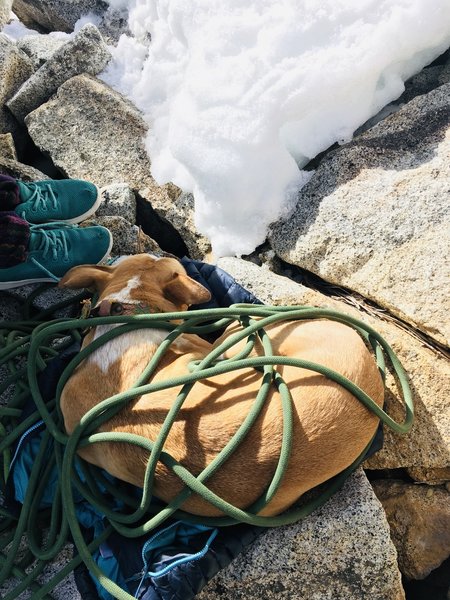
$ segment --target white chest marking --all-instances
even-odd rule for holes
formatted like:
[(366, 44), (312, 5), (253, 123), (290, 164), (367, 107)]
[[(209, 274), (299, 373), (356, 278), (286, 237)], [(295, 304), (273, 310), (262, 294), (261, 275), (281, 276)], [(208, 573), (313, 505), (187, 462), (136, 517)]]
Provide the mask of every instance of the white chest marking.
[[(88, 362), (92, 362), (100, 368), (105, 373), (108, 371), (112, 364), (122, 357), (130, 348), (141, 346), (140, 352), (142, 352), (142, 346), (145, 345), (150, 347), (159, 346), (166, 337), (168, 332), (164, 330), (154, 329), (137, 329), (137, 330), (118, 336), (104, 344), (89, 356)], [(119, 326), (117, 323), (110, 325), (97, 326), (94, 335), (94, 340), (98, 338), (106, 332)]]

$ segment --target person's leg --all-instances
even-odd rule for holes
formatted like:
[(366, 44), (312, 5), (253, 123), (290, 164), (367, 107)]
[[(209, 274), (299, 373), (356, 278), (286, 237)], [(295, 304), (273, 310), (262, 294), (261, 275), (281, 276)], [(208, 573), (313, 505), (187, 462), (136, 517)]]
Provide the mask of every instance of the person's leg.
[(17, 206), (20, 202), (19, 191), (19, 187), (16, 180), (14, 178), (4, 174), (0, 174), (0, 211), (14, 211)]
[(108, 229), (100, 226), (80, 227), (72, 223), (80, 220), (95, 211), (98, 204), (97, 189), (93, 184), (80, 180), (45, 180), (26, 184), (7, 175), (0, 174), (0, 290), (8, 289), (31, 283), (46, 281), (58, 281), (71, 267), (82, 264), (98, 264), (107, 259), (112, 247), (112, 236)]
[(0, 211), (0, 269), (12, 267), (21, 263), (25, 262), (30, 238), (30, 226), (28, 222), (21, 218), (13, 211)]

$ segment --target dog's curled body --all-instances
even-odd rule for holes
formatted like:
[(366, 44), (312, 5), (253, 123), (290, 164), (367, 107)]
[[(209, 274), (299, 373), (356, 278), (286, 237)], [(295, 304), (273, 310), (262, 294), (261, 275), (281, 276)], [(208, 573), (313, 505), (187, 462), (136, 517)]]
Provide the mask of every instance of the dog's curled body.
[[(261, 514), (274, 516), (292, 505), (303, 493), (340, 472), (355, 460), (370, 441), (378, 425), (378, 419), (340, 385), (315, 372), (288, 366), (278, 366), (278, 370), (288, 384), (293, 400), (293, 437), (290, 461), (279, 490)], [(164, 449), (194, 474), (200, 473), (226, 444), (239, 427), (253, 404), (261, 382), (261, 374), (253, 369), (243, 369), (197, 382), (190, 392), (169, 434)], [(137, 255), (124, 260), (115, 267), (82, 266), (71, 269), (59, 284), (68, 287), (96, 287), (100, 301), (143, 303), (162, 312), (185, 310), (190, 304), (206, 302), (210, 292), (187, 276), (180, 262), (170, 258), (156, 259), (148, 255)], [(100, 401), (129, 388), (135, 383), (166, 333), (151, 329), (140, 329), (116, 338), (97, 350), (77, 368), (66, 384), (61, 397), (61, 407), (67, 432), (71, 433), (83, 415)], [(334, 321), (312, 320), (308, 321), (285, 321), (267, 328), (275, 354), (309, 360), (326, 366), (342, 374), (359, 386), (381, 406), (383, 401), (384, 386), (373, 358), (360, 337), (353, 329)], [(264, 492), (271, 480), (278, 461), (282, 436), (282, 410), (279, 395), (272, 385), (265, 407), (247, 437), (238, 449), (207, 482), (208, 487), (227, 501), (240, 508), (247, 508)], [(101, 427), (99, 431), (118, 431), (135, 433), (154, 441), (179, 389), (172, 388), (139, 397)], [(148, 454), (136, 446), (109, 442), (90, 445), (78, 451), (84, 459), (101, 467), (116, 477), (142, 487)], [(164, 355), (152, 380), (165, 380), (188, 372), (190, 362), (205, 357), (213, 347), (198, 336), (190, 334), (181, 336)], [(168, 502), (183, 488), (180, 480), (159, 461), (156, 469), (154, 494)], [(219, 515), (220, 511), (194, 494), (181, 507), (191, 513), (207, 516)], [(85, 346), (100, 333), (93, 328), (84, 339)], [(233, 324), (214, 345), (219, 343), (239, 326)], [(263, 355), (262, 348), (256, 343), (254, 353)], [(239, 346), (233, 346), (232, 355), (239, 351)]]

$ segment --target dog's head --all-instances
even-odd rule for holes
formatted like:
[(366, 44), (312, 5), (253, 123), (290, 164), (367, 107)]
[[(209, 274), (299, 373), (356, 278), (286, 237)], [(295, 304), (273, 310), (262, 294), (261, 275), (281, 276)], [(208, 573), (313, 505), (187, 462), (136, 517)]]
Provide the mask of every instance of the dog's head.
[(177, 259), (165, 257), (158, 258), (148, 254), (140, 254), (121, 259), (116, 265), (110, 266), (81, 265), (70, 269), (59, 282), (59, 286), (73, 289), (82, 288), (87, 288), (95, 290), (99, 297), (97, 304), (101, 309), (99, 313), (101, 317), (111, 314), (122, 314), (123, 305), (139, 305), (147, 308), (147, 312), (168, 312), (186, 310), (191, 304), (201, 304), (210, 300), (211, 294), (206, 288), (187, 275), (185, 269)]

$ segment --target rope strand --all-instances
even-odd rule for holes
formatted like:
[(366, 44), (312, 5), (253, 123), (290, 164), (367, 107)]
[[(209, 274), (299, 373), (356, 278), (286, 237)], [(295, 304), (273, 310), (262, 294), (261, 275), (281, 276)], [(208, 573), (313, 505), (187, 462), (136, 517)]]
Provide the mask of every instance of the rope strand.
[[(324, 489), (311, 500), (274, 517), (258, 516), (275, 495), (280, 485), (289, 460), (293, 426), (292, 399), (287, 385), (275, 367), (287, 365), (320, 373), (348, 390), (383, 422), (397, 433), (407, 433), (411, 427), (414, 415), (412, 395), (405, 372), (390, 346), (377, 332), (363, 322), (332, 310), (308, 307), (278, 307), (238, 304), (228, 308), (146, 315), (96, 317), (88, 320), (90, 326), (119, 324), (79, 352), (65, 368), (58, 383), (55, 398), (43, 398), (38, 385), (38, 375), (55, 354), (55, 342), (79, 339), (86, 326), (86, 319), (62, 319), (41, 323), (4, 323), (0, 325), (0, 364), (9, 368), (8, 386), (15, 383), (17, 393), (6, 407), (0, 407), (0, 448), (3, 464), (2, 491), (10, 469), (11, 447), (25, 430), (18, 423), (26, 386), (38, 410), (25, 421), (27, 428), (42, 418), (45, 426), (38, 457), (33, 468), (29, 487), (18, 519), (14, 536), (0, 547), (0, 584), (13, 575), (21, 580), (16, 589), (17, 593), (32, 585), (34, 599), (44, 598), (61, 579), (61, 572), (54, 580), (38, 588), (33, 576), (24, 574), (13, 561), (23, 535), (28, 537), (36, 572), (40, 572), (43, 564), (53, 559), (70, 534), (82, 561), (110, 594), (119, 600), (127, 600), (133, 597), (105, 575), (92, 558), (92, 551), (114, 531), (131, 538), (147, 534), (170, 517), (207, 525), (226, 526), (241, 522), (267, 528), (292, 523), (304, 517), (323, 504), (342, 486), (349, 475), (363, 462), (370, 444), (352, 465), (328, 482)], [(405, 416), (403, 422), (396, 422), (357, 386), (343, 376), (319, 364), (304, 360), (274, 355), (265, 327), (286, 320), (306, 320), (329, 319), (351, 326), (365, 338), (373, 350), (381, 373), (384, 379), (386, 358), (397, 378), (404, 401)], [(195, 381), (249, 367), (261, 373), (261, 387), (249, 412), (236, 432), (215, 459), (196, 477), (164, 451), (165, 441)], [(133, 387), (101, 402), (86, 413), (70, 436), (65, 433), (59, 402), (64, 386), (76, 367), (99, 347), (119, 335), (141, 328), (166, 329), (167, 335)], [(239, 447), (263, 409), (272, 385), (277, 387), (281, 399), (283, 422), (280, 455), (271, 481), (259, 499), (245, 511), (233, 506), (207, 488), (207, 481)], [(85, 464), (79, 469), (78, 449), (87, 445), (108, 442), (132, 444), (147, 451), (149, 455), (141, 499), (129, 498), (109, 482), (95, 466)], [(107, 432), (97, 433), (98, 427), (138, 396), (177, 386), (181, 389), (166, 417), (155, 441), (130, 433)], [(242, 329), (228, 338), (203, 359), (192, 363), (189, 372), (164, 382), (152, 382), (151, 377), (165, 353), (179, 336), (187, 333), (200, 335), (220, 329), (237, 320)], [(88, 545), (83, 537), (76, 513), (74, 493), (86, 499), (109, 523), (100, 538)], [(152, 504), (152, 488), (157, 462), (162, 463), (181, 479), (183, 489), (166, 507)], [(50, 534), (45, 546), (41, 548), (36, 524), (42, 511), (40, 501), (51, 470), (47, 456), (49, 450), (54, 458), (60, 487), (49, 510)], [(224, 517), (206, 518), (191, 515), (179, 509), (192, 493), (198, 494), (222, 512)], [(219, 360), (221, 355), (242, 340), (246, 341), (244, 349), (232, 358)], [(265, 355), (257, 357), (249, 356), (257, 339), (261, 342)], [(1, 512), (0, 525), (11, 528), (11, 515)], [(112, 494), (116, 493), (117, 502), (105, 500), (104, 490), (99, 488), (99, 483)], [(77, 561), (71, 561), (62, 571), (66, 577)], [(25, 359), (27, 364), (26, 377), (22, 364)]]

